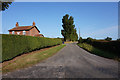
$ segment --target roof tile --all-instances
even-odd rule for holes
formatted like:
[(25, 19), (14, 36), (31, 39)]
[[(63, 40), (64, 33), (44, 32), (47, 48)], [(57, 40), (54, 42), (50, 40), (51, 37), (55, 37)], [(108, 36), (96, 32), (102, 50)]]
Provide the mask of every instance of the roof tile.
[(9, 30), (10, 31), (15, 31), (24, 30), (28, 30), (32, 28), (33, 27), (35, 26), (18, 26), (20, 27), (15, 27)]

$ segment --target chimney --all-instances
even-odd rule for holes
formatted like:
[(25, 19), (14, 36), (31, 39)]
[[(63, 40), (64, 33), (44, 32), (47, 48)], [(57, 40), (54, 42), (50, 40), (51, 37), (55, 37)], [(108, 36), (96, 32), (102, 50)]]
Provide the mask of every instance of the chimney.
[(19, 25), (17, 21), (16, 23), (16, 27), (19, 27)]
[(35, 26), (35, 22), (33, 20), (33, 26)]

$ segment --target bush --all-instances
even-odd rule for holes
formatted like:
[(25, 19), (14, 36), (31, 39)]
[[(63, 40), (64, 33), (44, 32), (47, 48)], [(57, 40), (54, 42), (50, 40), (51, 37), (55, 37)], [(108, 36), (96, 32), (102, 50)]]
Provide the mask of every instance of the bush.
[[(115, 41), (99, 40), (93, 39), (89, 37), (86, 39), (82, 39), (82, 43), (87, 43), (91, 45), (96, 48), (100, 49), (104, 51), (111, 52), (117, 55), (119, 55), (120, 51), (119, 47), (120, 49), (120, 41), (119, 40)], [(109, 37), (106, 39), (111, 39)]]
[(93, 44), (91, 43), (95, 40), (89, 37), (85, 40), (86, 43), (91, 44)]
[(118, 55), (111, 52), (107, 52), (99, 49), (89, 44), (85, 43), (80, 43), (77, 45), (86, 50), (87, 50), (87, 51), (100, 56), (108, 58), (114, 58), (112, 59), (118, 58)]
[(57, 45), (62, 43), (61, 39), (55, 39), (40, 37), (25, 36), (23, 35), (12, 35), (2, 34), (2, 61), (7, 60), (14, 58), (14, 57), (22, 54), (25, 53), (35, 50), (43, 48), (52, 46)]
[(119, 41), (120, 41), (120, 37), (119, 39), (116, 40)]
[(108, 37), (106, 38), (105, 39), (105, 40), (110, 41), (113, 39), (109, 37)]
[(81, 36), (78, 41), (78, 43), (83, 43), (83, 40)]
[(92, 44), (94, 47), (104, 50), (104, 51), (113, 52), (113, 53), (118, 55), (120, 52), (120, 48), (119, 50), (120, 46), (120, 41), (112, 41), (106, 42), (94, 41)]

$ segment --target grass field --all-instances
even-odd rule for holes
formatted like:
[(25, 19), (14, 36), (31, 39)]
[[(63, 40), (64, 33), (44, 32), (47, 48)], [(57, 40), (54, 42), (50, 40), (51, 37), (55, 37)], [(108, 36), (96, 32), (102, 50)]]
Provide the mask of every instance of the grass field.
[(64, 44), (50, 48), (46, 49), (42, 51), (41, 50), (37, 52), (33, 52), (27, 55), (17, 58), (12, 61), (10, 61), (2, 63), (2, 72), (5, 73), (19, 69), (31, 66), (43, 60), (44, 60), (53, 55), (56, 53), (66, 45)]
[(94, 47), (92, 45), (85, 43), (80, 43), (77, 45), (84, 49), (93, 54), (107, 58), (114, 59), (120, 61), (120, 60), (116, 54), (104, 51)]

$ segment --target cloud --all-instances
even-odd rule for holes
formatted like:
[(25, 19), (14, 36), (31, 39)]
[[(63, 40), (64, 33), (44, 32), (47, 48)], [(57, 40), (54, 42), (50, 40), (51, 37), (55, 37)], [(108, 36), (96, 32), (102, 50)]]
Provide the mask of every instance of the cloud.
[(96, 38), (100, 38), (104, 39), (106, 37), (111, 37), (115, 39), (119, 38), (118, 37), (118, 26), (113, 26), (111, 27), (110, 27), (99, 29), (95, 31), (93, 31), (83, 34), (83, 36), (88, 37)]
[(113, 27), (109, 27), (98, 30), (92, 33), (99, 34), (112, 33), (118, 31), (118, 26), (111, 26)]

